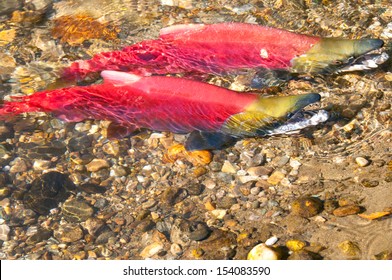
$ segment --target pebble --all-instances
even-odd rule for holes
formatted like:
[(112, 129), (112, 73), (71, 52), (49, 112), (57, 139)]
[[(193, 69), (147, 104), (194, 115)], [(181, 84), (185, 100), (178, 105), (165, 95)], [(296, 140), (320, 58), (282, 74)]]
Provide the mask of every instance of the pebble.
[(9, 171), (11, 173), (15, 173), (26, 172), (28, 169), (28, 167), (26, 163), (22, 158), (18, 157), (17, 158), (13, 160), (10, 164), (11, 167)]
[(221, 170), (222, 172), (227, 173), (235, 174), (237, 172), (238, 168), (239, 167), (234, 166), (233, 164), (226, 160), (225, 160)]
[(370, 163), (370, 161), (365, 158), (361, 157), (356, 157), (355, 160), (357, 164), (361, 167), (364, 167), (369, 165)]
[(91, 235), (94, 236), (98, 236), (100, 233), (101, 229), (105, 226), (105, 222), (101, 219), (95, 218), (88, 218), (86, 221), (81, 223), (82, 227)]
[(344, 217), (349, 215), (353, 215), (358, 213), (362, 210), (361, 209), (359, 206), (355, 205), (347, 205), (345, 206), (340, 207), (336, 208), (333, 212), (333, 216), (334, 215), (338, 217)]
[(276, 236), (273, 236), (269, 238), (265, 241), (265, 245), (270, 246), (271, 246), (277, 243), (278, 239)]
[(291, 212), (296, 215), (306, 218), (312, 217), (316, 215), (322, 211), (323, 209), (323, 203), (319, 198), (308, 196), (304, 196), (306, 197), (301, 197), (292, 202), (291, 207)]
[(363, 179), (362, 181), (361, 179), (361, 185), (364, 187), (369, 188), (373, 188), (378, 186), (379, 184), (380, 183), (376, 180)]
[(206, 188), (211, 190), (215, 188), (216, 187), (216, 183), (212, 180), (211, 179), (207, 179), (203, 181), (203, 184)]
[(204, 190), (204, 186), (201, 184), (192, 184), (190, 185), (186, 188), (190, 196), (191, 195), (200, 195)]
[(392, 251), (388, 250), (384, 250), (386, 251), (383, 251), (375, 255), (374, 254), (374, 259), (377, 260), (392, 260)]
[(288, 260), (319, 260), (323, 258), (318, 254), (311, 252), (310, 252), (306, 250), (300, 250), (298, 251), (294, 251), (288, 258)]
[(278, 185), (285, 176), (286, 175), (282, 172), (277, 170), (276, 171), (275, 170), (267, 180), (268, 183), (272, 185)]
[(29, 237), (26, 241), (27, 244), (32, 245), (48, 239), (52, 236), (53, 232), (50, 230), (49, 230), (42, 228), (38, 228), (36, 232)]
[(118, 155), (120, 151), (120, 147), (117, 141), (111, 141), (102, 146), (102, 150), (106, 153), (110, 155), (116, 156)]
[(54, 231), (54, 237), (60, 241), (65, 243), (78, 241), (79, 240), (83, 237), (83, 232), (79, 225), (73, 224), (68, 224), (60, 226), (57, 230)]
[(37, 171), (43, 171), (49, 169), (51, 165), (51, 162), (47, 160), (41, 160), (37, 159), (39, 160), (35, 160), (33, 164), (33, 169)]
[[(0, 187), (0, 199), (6, 198), (11, 192), (9, 188), (7, 187)], [(0, 207), (1, 205), (3, 203), (0, 203)]]
[(183, 252), (183, 251), (180, 245), (176, 243), (172, 243), (174, 244), (171, 244), (170, 251), (173, 255), (178, 256), (182, 254)]
[(195, 168), (193, 172), (193, 173), (196, 178), (200, 177), (206, 174), (208, 171), (205, 167), (201, 166), (199, 166)]
[(91, 172), (95, 172), (104, 168), (108, 168), (110, 166), (108, 162), (104, 159), (93, 159), (91, 162), (86, 165), (87, 171)]
[(212, 201), (207, 201), (204, 205), (206, 210), (211, 211), (216, 209), (216, 207), (215, 203), (210, 202)]
[(190, 231), (189, 238), (190, 240), (199, 241), (206, 239), (209, 235), (211, 231), (207, 225), (203, 223), (197, 223), (196, 226), (193, 226), (192, 229), (191, 233)]
[(361, 251), (357, 244), (351, 241), (347, 240), (342, 242), (338, 245), (338, 247), (341, 251), (343, 253), (347, 256), (351, 258), (355, 258), (356, 259), (360, 257), (361, 253)]
[(148, 200), (149, 201), (143, 203), (142, 205), (142, 209), (147, 210), (145, 209), (149, 209), (155, 206), (155, 205), (159, 202), (153, 199), (152, 199)]
[(274, 248), (266, 245), (262, 243), (263, 244), (259, 244), (252, 248), (250, 252), (248, 253), (247, 258), (249, 260), (278, 260), (280, 259), (280, 255), (278, 251)]
[(73, 222), (81, 222), (85, 221), (89, 218), (94, 214), (94, 209), (85, 202), (80, 199), (71, 199), (64, 202), (61, 208), (64, 216), (68, 221)]
[(298, 169), (302, 164), (297, 160), (291, 158), (290, 161), (290, 163), (289, 163), (292, 168), (294, 169)]
[(289, 240), (286, 242), (286, 246), (290, 251), (294, 251), (293, 252), (302, 250), (306, 245), (307, 244), (303, 241), (297, 240)]
[(187, 197), (187, 190), (182, 188), (168, 187), (164, 192), (161, 197), (161, 202), (171, 206), (183, 200)]
[(273, 170), (271, 167), (259, 166), (254, 166), (256, 167), (251, 167), (247, 169), (248, 174), (252, 176), (260, 177), (263, 176), (267, 176), (271, 174)]
[(149, 258), (155, 255), (160, 252), (163, 248), (163, 244), (160, 242), (155, 242), (147, 246), (141, 251), (140, 256), (143, 258)]
[(9, 234), (10, 230), (9, 226), (5, 224), (1, 224), (0, 227), (0, 240), (5, 241), (7, 241), (9, 238)]
[(216, 219), (221, 220), (226, 216), (227, 212), (227, 210), (223, 209), (215, 209), (210, 211), (211, 213)]
[(218, 208), (229, 209), (231, 208), (231, 206), (237, 203), (237, 199), (233, 197), (228, 196), (224, 196), (224, 197), (218, 200), (216, 204)]

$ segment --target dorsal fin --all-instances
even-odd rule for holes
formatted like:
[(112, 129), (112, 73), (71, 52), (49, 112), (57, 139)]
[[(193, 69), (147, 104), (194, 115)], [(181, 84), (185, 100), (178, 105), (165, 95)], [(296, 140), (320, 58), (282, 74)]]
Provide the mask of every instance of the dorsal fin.
[(101, 76), (103, 77), (104, 81), (104, 83), (108, 83), (112, 84), (116, 86), (128, 85), (136, 82), (140, 80), (142, 77), (131, 73), (115, 71), (107, 70), (101, 72)]
[(179, 25), (174, 25), (166, 27), (160, 30), (160, 36), (171, 35), (173, 35), (183, 33), (187, 31), (200, 29), (204, 27), (204, 24), (177, 24)]

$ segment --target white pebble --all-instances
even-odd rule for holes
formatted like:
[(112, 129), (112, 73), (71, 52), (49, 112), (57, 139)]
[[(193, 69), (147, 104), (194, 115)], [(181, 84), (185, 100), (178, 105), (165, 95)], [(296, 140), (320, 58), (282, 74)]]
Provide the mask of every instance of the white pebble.
[(368, 165), (369, 165), (370, 162), (366, 159), (362, 157), (357, 157), (355, 160), (358, 165), (362, 167), (364, 167)]
[(278, 240), (279, 239), (275, 236), (273, 236), (271, 237), (265, 241), (265, 243), (267, 246), (271, 246), (275, 244)]

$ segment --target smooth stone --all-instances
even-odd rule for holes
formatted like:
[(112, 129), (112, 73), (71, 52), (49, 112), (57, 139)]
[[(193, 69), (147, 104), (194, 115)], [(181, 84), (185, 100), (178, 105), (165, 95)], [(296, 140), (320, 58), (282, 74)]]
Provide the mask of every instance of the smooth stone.
[(247, 257), (248, 260), (278, 260), (281, 258), (279, 252), (272, 247), (268, 246), (263, 243), (259, 244), (252, 248)]
[(28, 169), (28, 165), (27, 167), (26, 161), (19, 157), (10, 162), (10, 165), (11, 167), (9, 171), (11, 173), (15, 173), (26, 172)]
[(210, 211), (213, 216), (217, 219), (219, 220), (223, 219), (226, 215), (227, 214), (227, 210), (225, 209), (215, 209), (211, 211)]
[(86, 221), (81, 223), (82, 227), (92, 236), (97, 236), (101, 233), (101, 229), (103, 229), (105, 225), (105, 222), (101, 219), (96, 218), (92, 217), (93, 218), (88, 218)]
[(345, 217), (345, 216), (358, 214), (361, 210), (361, 209), (359, 206), (355, 205), (346, 205), (348, 206), (344, 206), (336, 208), (333, 212), (333, 216), (334, 215), (338, 217)]
[(80, 240), (83, 236), (83, 232), (79, 225), (71, 224), (61, 225), (57, 230), (54, 231), (54, 237), (60, 241), (65, 243), (74, 242)]
[(288, 240), (286, 243), (286, 247), (291, 251), (298, 251), (303, 249), (306, 245), (307, 244), (303, 241), (299, 240)]
[(294, 251), (288, 258), (288, 260), (321, 260), (322, 258), (320, 255), (313, 252), (310, 252), (306, 250), (302, 250), (298, 251)]
[(369, 165), (370, 163), (370, 161), (365, 158), (361, 157), (356, 157), (355, 160), (357, 164), (361, 167), (365, 167)]
[(297, 199), (291, 203), (291, 213), (306, 218), (312, 217), (316, 215), (322, 211), (323, 209), (323, 203), (319, 198), (308, 196), (304, 196), (306, 197), (301, 197)]
[(31, 245), (47, 240), (52, 236), (53, 232), (50, 230), (45, 229), (43, 228), (39, 228), (36, 233), (35, 233), (29, 237), (26, 241), (27, 244)]
[(237, 199), (233, 197), (228, 196), (224, 196), (224, 197), (218, 200), (216, 204), (218, 208), (229, 209), (230, 209), (231, 206), (237, 203)]
[(211, 179), (207, 179), (203, 181), (203, 184), (206, 188), (211, 190), (215, 188), (216, 187), (216, 183), (212, 180)]
[(100, 170), (106, 168), (110, 167), (109, 163), (104, 159), (93, 159), (91, 162), (86, 165), (87, 171), (91, 172), (95, 172)]
[(64, 202), (61, 208), (62, 210), (62, 214), (64, 215), (65, 219), (71, 222), (81, 222), (85, 221), (89, 218), (94, 214), (94, 209), (85, 202), (79, 199), (72, 199)]
[(338, 245), (338, 247), (341, 251), (342, 253), (351, 258), (357, 259), (358, 258), (361, 256), (361, 251), (357, 244), (352, 242), (353, 241), (346, 240)]
[(142, 209), (149, 209), (155, 206), (158, 202), (155, 200), (152, 199), (148, 200), (149, 201), (143, 203), (142, 205)]
[(143, 258), (149, 258), (155, 255), (160, 252), (163, 248), (163, 244), (160, 242), (155, 242), (147, 246), (141, 251), (140, 256)]
[(45, 160), (41, 160), (37, 159), (39, 160), (35, 160), (33, 164), (33, 169), (37, 171), (43, 171), (49, 169), (51, 165), (51, 161)]
[(252, 176), (256, 176), (260, 177), (263, 176), (267, 176), (271, 174), (273, 170), (271, 167), (259, 166), (254, 166), (256, 167), (251, 167), (247, 169), (248, 174)]
[(188, 191), (189, 195), (200, 195), (204, 190), (204, 186), (201, 184), (200, 184), (194, 183), (196, 184), (192, 184), (188, 186), (187, 186), (186, 190)]
[(302, 164), (297, 160), (291, 158), (290, 161), (290, 163), (289, 163), (292, 168), (294, 169), (298, 169)]
[(235, 166), (227, 160), (225, 160), (221, 170), (224, 173), (236, 174), (236, 173), (238, 169), (239, 168)]
[(174, 244), (171, 244), (170, 251), (173, 255), (178, 256), (182, 254), (183, 252), (183, 251), (180, 245), (176, 243), (172, 243)]
[(177, 203), (183, 200), (187, 197), (188, 194), (186, 190), (182, 188), (168, 187), (164, 192), (161, 197), (161, 202), (172, 206)]
[(267, 180), (268, 183), (272, 185), (278, 185), (281, 181), (287, 175), (282, 172), (277, 170), (273, 172)]
[(209, 235), (211, 231), (207, 225), (203, 223), (197, 223), (196, 225), (192, 227), (192, 231), (190, 232), (189, 237), (190, 240), (199, 241), (206, 239)]
[(9, 226), (5, 224), (1, 224), (0, 227), (0, 240), (4, 241), (8, 241), (9, 239), (10, 228)]

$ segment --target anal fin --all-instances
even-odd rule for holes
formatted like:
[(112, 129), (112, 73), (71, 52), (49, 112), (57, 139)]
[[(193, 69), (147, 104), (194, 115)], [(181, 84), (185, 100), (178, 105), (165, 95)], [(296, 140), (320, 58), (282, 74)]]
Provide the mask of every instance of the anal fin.
[(222, 149), (234, 144), (238, 138), (236, 138), (227, 134), (222, 133), (218, 132), (211, 132), (193, 131), (189, 136), (185, 144), (185, 148), (189, 151), (200, 150), (217, 150)]

